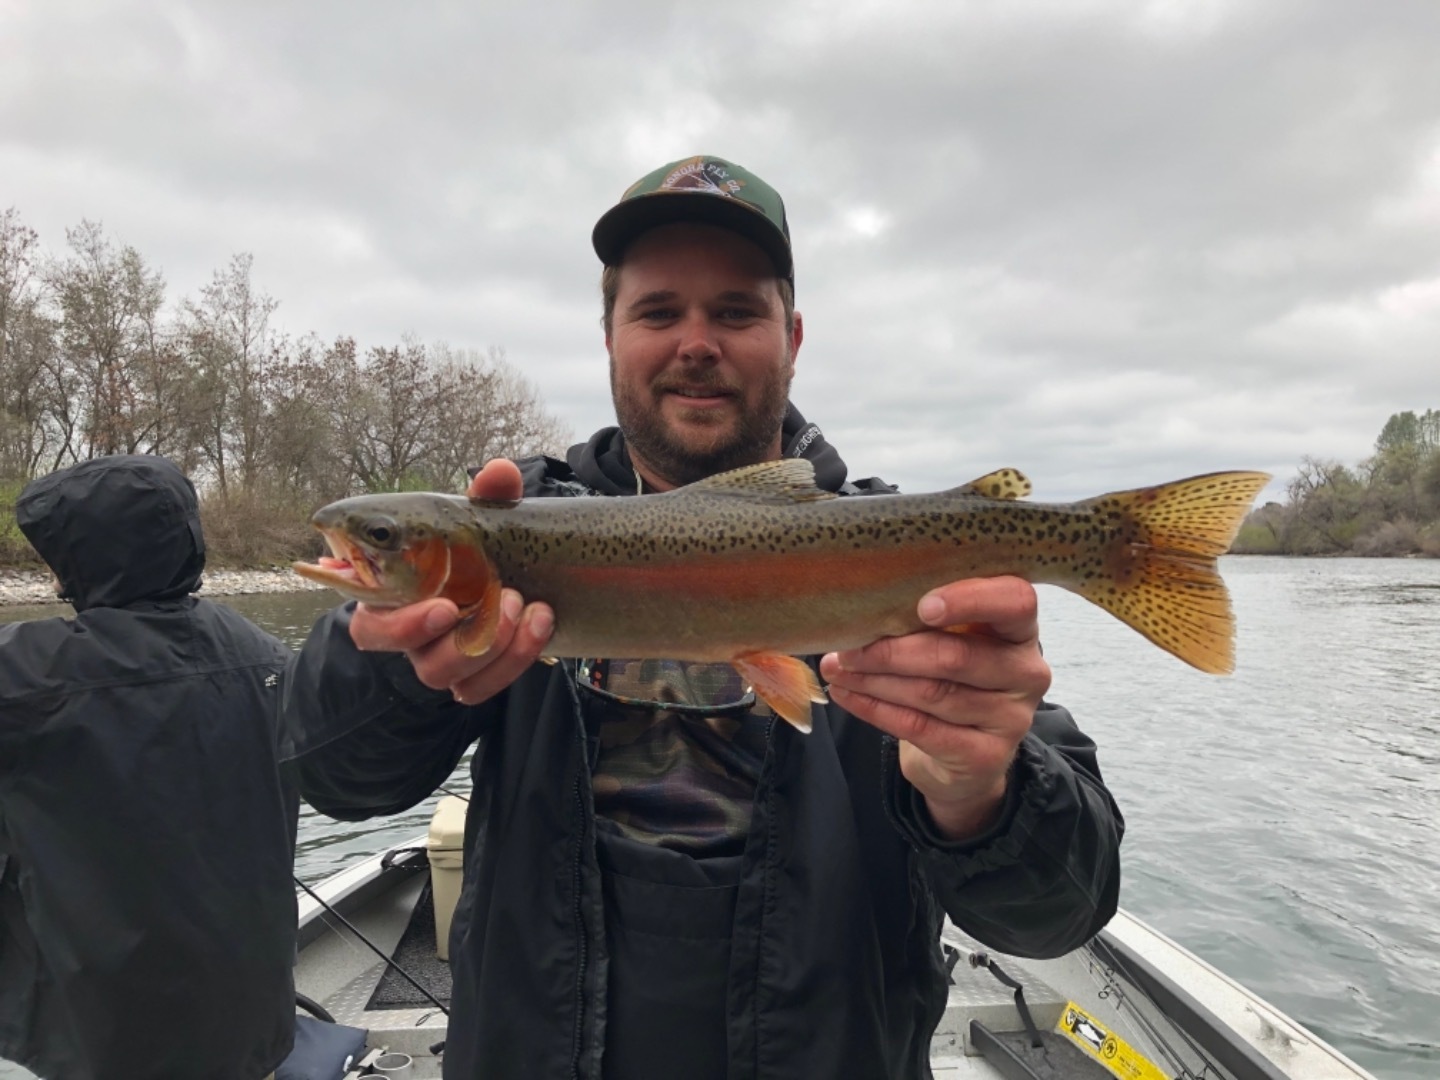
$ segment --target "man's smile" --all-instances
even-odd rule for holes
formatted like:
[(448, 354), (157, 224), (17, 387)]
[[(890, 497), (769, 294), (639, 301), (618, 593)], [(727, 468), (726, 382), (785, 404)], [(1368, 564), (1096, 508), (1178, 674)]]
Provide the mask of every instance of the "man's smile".
[(673, 389), (663, 392), (669, 395), (680, 398), (686, 405), (700, 407), (722, 404), (732, 399), (733, 395), (729, 393), (710, 390), (689, 390)]

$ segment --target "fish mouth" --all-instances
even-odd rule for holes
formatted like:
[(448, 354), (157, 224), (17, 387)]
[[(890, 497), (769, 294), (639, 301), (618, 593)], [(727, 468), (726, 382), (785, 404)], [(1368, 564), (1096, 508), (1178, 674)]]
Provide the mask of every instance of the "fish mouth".
[(322, 528), (321, 532), (331, 552), (329, 556), (322, 555), (315, 563), (297, 562), (292, 564), (294, 570), (302, 577), (331, 587), (347, 595), (360, 599), (375, 599), (388, 598), (389, 594), (381, 580), (381, 569), (377, 560), (362, 547), (351, 540), (342, 531)]

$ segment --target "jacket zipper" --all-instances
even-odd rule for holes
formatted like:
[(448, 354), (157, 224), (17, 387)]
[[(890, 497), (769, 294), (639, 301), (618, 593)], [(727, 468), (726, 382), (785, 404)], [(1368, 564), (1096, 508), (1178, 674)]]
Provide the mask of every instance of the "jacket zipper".
[[(572, 878), (578, 959), (575, 995), (575, 1015), (572, 1058), (572, 1077), (579, 1080), (580, 1074), (580, 1062), (583, 1051), (583, 1016), (585, 1000), (584, 986), (588, 955), (588, 946), (583, 921), (582, 876), (584, 803), (581, 779), (577, 776), (574, 787), (574, 796), (582, 828), (575, 847)], [(584, 748), (582, 744), (582, 765)]]
[(582, 869), (586, 810), (584, 799), (584, 772), (589, 770), (589, 760), (586, 723), (571, 673), (564, 681), (569, 689), (576, 718), (576, 729), (579, 745), (579, 764), (575, 778), (573, 792), (577, 813), (578, 833), (575, 844), (572, 873), (572, 885), (574, 901), (573, 913), (576, 928), (578, 961), (575, 989), (575, 1013), (571, 1075), (574, 1080), (580, 1080), (580, 1063), (584, 1052), (583, 1041), (586, 969), (588, 965), (588, 942), (584, 926)]
[[(770, 929), (763, 914), (770, 884), (775, 838), (775, 810), (774, 771), (776, 767), (773, 757), (778, 753), (773, 744), (773, 737), (777, 721), (773, 713), (768, 721), (766, 731), (767, 757), (762, 770), (762, 778), (768, 784), (765, 796), (767, 801), (765, 849), (760, 872), (762, 883), (762, 902), (760, 908), (760, 924), (756, 934), (755, 954), (756, 960), (752, 1000), (758, 1000), (761, 978), (758, 958), (764, 947), (763, 939)], [(759, 1076), (761, 1051), (758, 1025), (753, 1024), (753, 1009), (751, 1018), (752, 1030), (753, 1070), (751, 1076)]]

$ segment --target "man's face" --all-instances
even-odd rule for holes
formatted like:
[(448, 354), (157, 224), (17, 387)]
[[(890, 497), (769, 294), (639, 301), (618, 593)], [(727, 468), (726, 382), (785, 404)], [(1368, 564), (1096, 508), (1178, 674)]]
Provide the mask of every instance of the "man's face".
[(779, 457), (781, 432), (796, 355), (803, 335), (799, 314), (788, 331), (773, 264), (759, 247), (733, 232), (695, 222), (656, 227), (642, 234), (627, 248), (621, 268), (611, 331), (607, 335), (612, 391), (617, 417), (636, 464), (646, 478), (661, 489), (690, 483), (715, 473)]

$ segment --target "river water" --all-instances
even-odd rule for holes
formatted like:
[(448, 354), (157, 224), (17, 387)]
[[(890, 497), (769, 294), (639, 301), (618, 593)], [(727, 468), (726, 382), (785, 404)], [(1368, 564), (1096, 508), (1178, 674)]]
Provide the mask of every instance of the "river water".
[[(1237, 673), (1228, 679), (1202, 675), (1168, 656), (1084, 601), (1051, 587), (1040, 589), (1044, 645), (1055, 674), (1051, 698), (1069, 707), (1100, 747), (1102, 769), (1127, 818), (1122, 903), (1126, 908), (1251, 988), (1385, 1080), (1437, 1080), (1440, 1071), (1440, 560), (1288, 559), (1232, 556), (1222, 560), (1239, 624)], [(296, 871), (308, 881), (425, 831), (435, 799), (402, 816), (356, 826), (303, 811)], [(297, 644), (331, 599), (326, 593), (237, 597), (226, 601), (278, 635)], [(56, 614), (51, 608), (0, 608), (0, 620)], [(463, 763), (454, 784), (467, 786)]]

